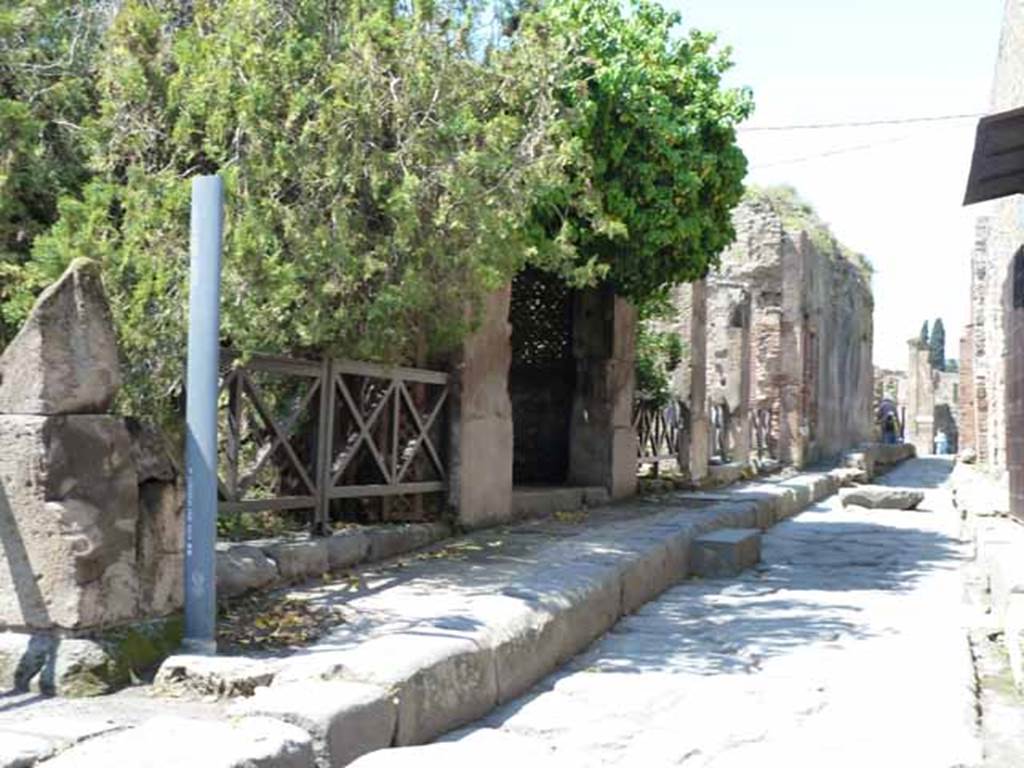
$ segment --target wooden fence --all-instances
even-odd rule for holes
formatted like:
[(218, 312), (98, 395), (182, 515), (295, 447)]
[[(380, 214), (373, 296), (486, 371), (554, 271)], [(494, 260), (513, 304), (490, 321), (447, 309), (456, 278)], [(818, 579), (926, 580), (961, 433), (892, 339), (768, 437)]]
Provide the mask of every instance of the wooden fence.
[(634, 404), (633, 424), (638, 436), (638, 466), (652, 464), (656, 475), (659, 463), (665, 461), (679, 461), (688, 425), (685, 405), (673, 400), (665, 405), (639, 396)]
[[(688, 457), (681, 455), (688, 444), (689, 421), (685, 404), (678, 401), (661, 404), (641, 396), (634, 402), (633, 421), (638, 441), (638, 467), (652, 465), (656, 476), (659, 462), (676, 461), (681, 469), (686, 469)], [(760, 459), (777, 458), (778, 441), (774, 416), (770, 408), (753, 408), (750, 417), (751, 455)], [(730, 459), (729, 428), (730, 415), (725, 405), (709, 405), (708, 434), (711, 457), (714, 462), (724, 462)]]
[(222, 354), (219, 465), (220, 512), (310, 510), (314, 531), (323, 532), (328, 528), (330, 502), (335, 499), (409, 496), (447, 491), (448, 481), (446, 454), (449, 377), (446, 373), (341, 360), (314, 361), (262, 355), (244, 359), (227, 351)]

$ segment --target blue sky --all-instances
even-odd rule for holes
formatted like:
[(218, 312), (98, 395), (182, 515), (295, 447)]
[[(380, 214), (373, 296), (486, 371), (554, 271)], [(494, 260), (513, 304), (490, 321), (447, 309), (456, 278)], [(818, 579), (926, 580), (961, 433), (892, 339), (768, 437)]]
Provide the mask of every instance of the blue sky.
[[(717, 31), (721, 42), (733, 46), (736, 67), (728, 80), (753, 87), (757, 108), (749, 126), (859, 121), (987, 112), (1004, 0), (669, 0), (665, 3), (683, 14), (684, 26)], [(920, 125), (849, 128), (833, 130), (741, 133), (741, 142), (751, 163), (750, 181), (760, 184), (790, 183), (814, 206), (844, 243), (866, 254), (875, 266), (875, 362), (886, 367), (906, 367), (906, 341), (918, 333), (923, 320), (942, 316), (947, 329), (947, 356), (955, 357), (969, 307), (969, 263), (975, 219), (986, 211), (983, 207), (961, 208), (976, 119)]]

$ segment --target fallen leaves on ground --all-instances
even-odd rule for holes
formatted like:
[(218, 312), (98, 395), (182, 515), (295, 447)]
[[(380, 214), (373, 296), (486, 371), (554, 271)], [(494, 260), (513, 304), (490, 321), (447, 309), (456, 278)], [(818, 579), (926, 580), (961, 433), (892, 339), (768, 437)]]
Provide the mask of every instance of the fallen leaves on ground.
[(586, 510), (569, 511), (555, 511), (554, 518), (557, 522), (575, 525), (582, 525), (588, 518), (588, 514)]
[(218, 646), (248, 650), (278, 650), (295, 646), (304, 646), (316, 641), (327, 632), (345, 621), (340, 608), (285, 596), (257, 595), (229, 602), (222, 610), (218, 624)]

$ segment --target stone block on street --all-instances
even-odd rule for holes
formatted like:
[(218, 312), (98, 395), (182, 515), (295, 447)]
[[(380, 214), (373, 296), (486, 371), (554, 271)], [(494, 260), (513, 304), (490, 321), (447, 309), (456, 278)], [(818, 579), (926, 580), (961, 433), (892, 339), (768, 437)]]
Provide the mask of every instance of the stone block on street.
[(112, 692), (123, 684), (126, 674), (108, 647), (95, 641), (86, 639), (61, 639), (55, 643), (54, 651), (41, 671), (30, 683), (30, 687), (44, 693), (69, 698), (96, 696)]
[(498, 698), (493, 651), (471, 640), (441, 630), (382, 635), (371, 639), (348, 651), (338, 654), (343, 679), (369, 683), (394, 691), (398, 699), (398, 721), (395, 743), (399, 745), (421, 744), (485, 714), (496, 705)]
[(359, 528), (349, 528), (335, 533), (326, 540), (328, 559), (328, 565), (331, 571), (339, 571), (348, 569), (366, 560), (370, 550), (370, 538)]
[(161, 664), (154, 682), (157, 689), (172, 693), (185, 692), (201, 696), (236, 697), (252, 695), (257, 687), (269, 685), (274, 677), (277, 667), (271, 660), (255, 658), (222, 656), (206, 656), (182, 654), (169, 657)]
[(921, 490), (881, 486), (863, 486), (841, 494), (843, 506), (858, 506), (873, 509), (913, 510), (924, 500), (924, 494)]
[(397, 556), (434, 543), (450, 535), (448, 528), (440, 524), (415, 524), (382, 525), (367, 529), (366, 534), (370, 540), (369, 561), (377, 561)]
[(69, 414), (99, 414), (108, 412), (120, 386), (118, 355), (114, 328), (97, 261), (76, 258), (58, 280), (40, 295), (20, 331), (0, 355), (0, 414), (46, 415)]
[(261, 547), (264, 553), (276, 563), (278, 572), (283, 580), (290, 583), (299, 583), (314, 578), (320, 578), (329, 571), (328, 556), (328, 548), (325, 538), (311, 538), (306, 540), (274, 542)]
[(239, 544), (220, 544), (216, 553), (216, 579), (217, 593), (219, 597), (234, 597), (250, 591), (262, 589), (276, 583), (280, 577), (276, 564), (260, 549), (254, 546)]
[(721, 529), (697, 537), (693, 540), (690, 560), (692, 572), (697, 576), (712, 578), (736, 575), (759, 562), (761, 554), (761, 532), (756, 529)]
[(0, 415), (0, 540), (3, 544), (4, 567), (0, 568), (0, 626), (46, 629), (50, 628), (79, 629), (104, 626), (139, 617), (140, 591), (136, 562), (136, 533), (139, 510), (139, 498), (129, 436), (122, 419), (101, 415), (41, 416)]
[(316, 755), (320, 764), (327, 766), (345, 766), (365, 753), (390, 746), (395, 733), (397, 710), (395, 697), (383, 688), (373, 685), (343, 681), (312, 681), (257, 689), (254, 696), (240, 701), (231, 708), (230, 714), (234, 716), (261, 716), (272, 717), (298, 726), (313, 736)]

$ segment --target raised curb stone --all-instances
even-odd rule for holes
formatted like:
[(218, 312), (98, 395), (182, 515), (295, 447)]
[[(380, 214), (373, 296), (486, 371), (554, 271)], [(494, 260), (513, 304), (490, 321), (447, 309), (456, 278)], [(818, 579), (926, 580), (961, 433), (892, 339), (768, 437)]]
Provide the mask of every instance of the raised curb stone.
[(395, 697), (383, 688), (372, 685), (342, 681), (315, 681), (257, 689), (253, 697), (239, 701), (228, 713), (234, 716), (259, 716), (274, 717), (302, 728), (313, 736), (318, 764), (325, 766), (344, 766), (367, 752), (390, 746), (395, 734), (397, 710)]
[(703, 577), (719, 577), (736, 575), (759, 562), (761, 553), (761, 531), (757, 529), (721, 529), (700, 536), (694, 539), (692, 547), (691, 566), (694, 574)]

